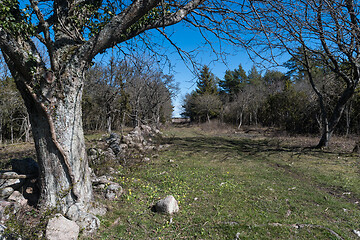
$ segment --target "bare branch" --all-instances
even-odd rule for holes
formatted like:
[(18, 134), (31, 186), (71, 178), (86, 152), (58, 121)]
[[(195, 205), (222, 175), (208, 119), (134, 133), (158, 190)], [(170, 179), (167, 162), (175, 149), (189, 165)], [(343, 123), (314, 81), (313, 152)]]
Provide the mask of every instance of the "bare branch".
[(54, 70), (55, 70), (55, 64), (54, 55), (53, 42), (50, 36), (50, 34), (49, 25), (47, 21), (45, 21), (43, 15), (40, 10), (38, 6), (38, 2), (34, 0), (30, 0), (31, 5), (38, 19), (44, 34), (45, 39), (44, 40), (38, 36), (39, 40), (43, 42), (45, 45), (47, 47), (50, 59), (51, 68)]

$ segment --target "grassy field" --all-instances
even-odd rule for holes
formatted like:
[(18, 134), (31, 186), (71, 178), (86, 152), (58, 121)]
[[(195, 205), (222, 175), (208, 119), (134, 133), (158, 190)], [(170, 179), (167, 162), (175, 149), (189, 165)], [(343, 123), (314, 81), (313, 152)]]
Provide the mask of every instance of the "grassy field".
[[(270, 137), (263, 134), (247, 132), (212, 131), (212, 128), (203, 129), (197, 128), (178, 127), (167, 130), (163, 141), (172, 145), (167, 150), (160, 152), (158, 156), (151, 159), (150, 163), (138, 164), (128, 168), (118, 167), (119, 173), (115, 178), (124, 188), (124, 194), (119, 201), (108, 201), (104, 202), (109, 208), (107, 215), (101, 217), (102, 228), (90, 239), (358, 239), (353, 230), (360, 230), (360, 185), (359, 176), (360, 172), (358, 156), (350, 154), (344, 141), (338, 140), (337, 144), (324, 151), (303, 148), (317, 139), (305, 139), (286, 137)], [(155, 213), (150, 208), (157, 200), (171, 194), (179, 201), (180, 212), (172, 216)]]

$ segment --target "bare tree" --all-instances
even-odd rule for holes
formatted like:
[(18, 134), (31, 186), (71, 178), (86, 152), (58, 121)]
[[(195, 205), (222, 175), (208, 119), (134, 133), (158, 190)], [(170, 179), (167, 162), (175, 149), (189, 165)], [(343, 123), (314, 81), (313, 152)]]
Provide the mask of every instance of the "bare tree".
[[(253, 50), (258, 57), (270, 59), (276, 61), (278, 56), (285, 53), (296, 59), (302, 65), (301, 70), (305, 72), (317, 96), (322, 113), (322, 121), (323, 127), (322, 136), (317, 147), (327, 146), (331, 136), (342, 114), (347, 103), (357, 89), (360, 77), (360, 38), (359, 13), (360, 7), (355, 0), (338, 0), (334, 1), (322, 0), (307, 0), (291, 1), (275, 0), (273, 1), (249, 1), (247, 8), (247, 29), (253, 34), (258, 34), (253, 40)], [(324, 94), (318, 86), (314, 77), (316, 66), (319, 62), (333, 73), (338, 81), (342, 82), (344, 86), (332, 111), (328, 112), (325, 106)], [(325, 85), (327, 80), (323, 79)]]

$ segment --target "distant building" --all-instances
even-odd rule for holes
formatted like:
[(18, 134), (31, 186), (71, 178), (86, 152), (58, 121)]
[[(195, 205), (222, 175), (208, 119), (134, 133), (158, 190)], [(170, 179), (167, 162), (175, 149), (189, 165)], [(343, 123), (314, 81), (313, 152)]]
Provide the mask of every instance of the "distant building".
[(190, 123), (190, 118), (186, 118), (174, 117), (176, 118), (172, 118), (172, 123), (175, 124), (181, 124)]

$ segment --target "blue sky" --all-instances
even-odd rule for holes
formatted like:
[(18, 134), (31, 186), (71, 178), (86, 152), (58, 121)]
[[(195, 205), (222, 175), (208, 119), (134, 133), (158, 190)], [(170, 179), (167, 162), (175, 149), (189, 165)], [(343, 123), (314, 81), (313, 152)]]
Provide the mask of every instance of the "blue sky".
[[(211, 50), (208, 46), (201, 47), (197, 52), (196, 61), (203, 65), (208, 65), (211, 71), (222, 80), (226, 70), (234, 70), (241, 64), (244, 70), (248, 72), (254, 64), (251, 60), (246, 52), (243, 48), (223, 43), (221, 46), (224, 51), (230, 54), (226, 56), (225, 64), (222, 60), (213, 62), (218, 58)], [(173, 99), (174, 110), (173, 115), (175, 117), (179, 117), (182, 111), (181, 106), (185, 95), (196, 88), (196, 78), (186, 66), (184, 62), (176, 51), (176, 49), (166, 42), (163, 44), (168, 45), (168, 51), (167, 53), (171, 60), (172, 65), (174, 65), (174, 71), (169, 73), (174, 74), (175, 80), (179, 83), (180, 91), (175, 99)], [(196, 30), (184, 27), (181, 23), (165, 30), (167, 32), (173, 33), (171, 39), (181, 48), (186, 51), (191, 51), (203, 45), (204, 39)], [(219, 50), (220, 45), (215, 37), (209, 37), (215, 47)]]
[[(218, 53), (221, 50), (227, 53), (224, 60), (219, 60), (219, 55), (214, 54), (212, 50), (209, 46), (204, 44), (205, 40), (201, 35), (198, 30), (184, 26), (184, 24), (180, 23), (173, 26), (167, 27), (165, 30), (166, 33), (176, 45), (178, 47), (187, 52), (195, 51), (196, 56), (194, 60), (201, 65), (207, 65), (215, 76), (223, 79), (226, 70), (235, 70), (240, 64), (247, 73), (255, 63), (251, 60), (246, 51), (246, 50), (240, 47), (231, 45), (224, 42), (220, 44), (217, 38), (213, 36), (209, 36), (208, 40), (212, 42), (212, 45)], [(182, 60), (175, 47), (170, 44), (164, 37), (155, 30), (152, 30), (150, 36), (153, 38), (147, 40), (151, 43), (162, 45), (163, 50), (170, 60), (172, 66), (171, 70), (165, 68), (163, 73), (174, 75), (176, 81), (179, 85), (180, 90), (177, 95), (173, 100), (174, 110), (173, 117), (180, 117), (182, 110), (183, 99), (187, 93), (189, 93), (196, 88), (196, 77), (191, 71), (192, 67), (189, 63), (186, 67), (186, 63)], [(110, 48), (106, 53), (97, 56), (95, 61), (102, 61), (108, 59), (111, 51)], [(283, 67), (276, 70), (285, 71)], [(264, 69), (261, 68), (257, 68), (260, 72)]]

